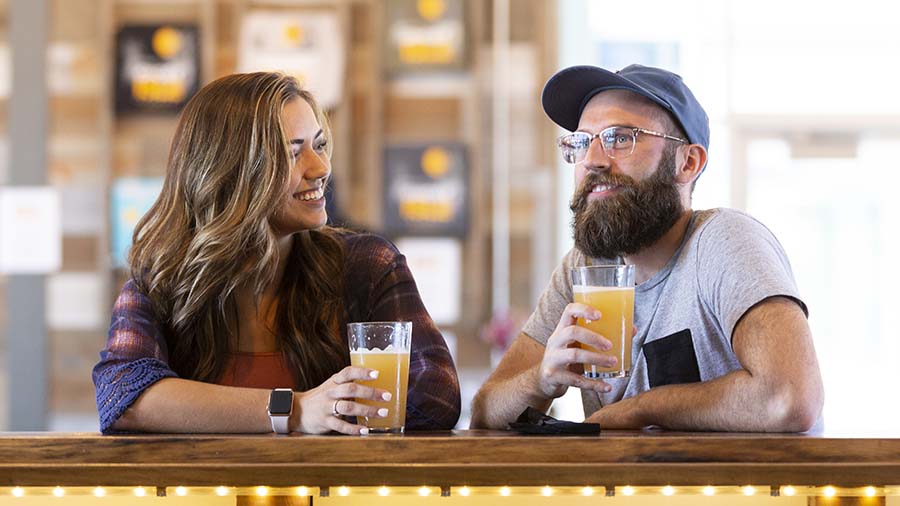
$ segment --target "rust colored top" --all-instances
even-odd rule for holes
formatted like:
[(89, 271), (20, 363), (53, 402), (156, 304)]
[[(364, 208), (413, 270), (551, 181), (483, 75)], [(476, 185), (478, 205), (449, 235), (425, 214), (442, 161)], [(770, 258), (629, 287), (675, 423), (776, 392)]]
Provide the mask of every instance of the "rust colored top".
[(243, 387), (272, 389), (279, 388), (294, 388), (296, 375), (284, 358), (282, 352), (232, 352), (223, 374), (216, 383), (227, 386), (239, 386)]

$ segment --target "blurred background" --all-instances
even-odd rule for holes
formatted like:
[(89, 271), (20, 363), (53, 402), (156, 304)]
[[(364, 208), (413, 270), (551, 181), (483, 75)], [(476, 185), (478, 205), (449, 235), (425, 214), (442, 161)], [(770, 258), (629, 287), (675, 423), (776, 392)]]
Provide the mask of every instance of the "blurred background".
[[(159, 191), (178, 110), (197, 88), (222, 75), (242, 71), (278, 69), (299, 76), (328, 109), (334, 132), (334, 180), (330, 202), (331, 222), (384, 234), (406, 255), (427, 307), (450, 343), (462, 382), (464, 411), (459, 427), (467, 428), (470, 399), (530, 313), (560, 256), (571, 246), (568, 205), (573, 173), (556, 155), (554, 139), (561, 132), (540, 111), (540, 91), (547, 78), (563, 66), (591, 63), (615, 70), (631, 63), (661, 66), (681, 74), (710, 114), (712, 134), (709, 165), (696, 186), (693, 208), (734, 207), (748, 211), (769, 226), (787, 250), (805, 300), (826, 385), (826, 427), (857, 434), (896, 426), (900, 402), (892, 387), (900, 382), (898, 315), (900, 276), (900, 201), (894, 192), (900, 143), (900, 68), (894, 60), (900, 46), (900, 17), (884, 2), (690, 0), (629, 3), (594, 0), (0, 0), (0, 365), (0, 430), (98, 430), (90, 372), (104, 343), (110, 307), (127, 275), (126, 257), (132, 228)], [(581, 404), (570, 393), (553, 406), (555, 416), (581, 420)]]

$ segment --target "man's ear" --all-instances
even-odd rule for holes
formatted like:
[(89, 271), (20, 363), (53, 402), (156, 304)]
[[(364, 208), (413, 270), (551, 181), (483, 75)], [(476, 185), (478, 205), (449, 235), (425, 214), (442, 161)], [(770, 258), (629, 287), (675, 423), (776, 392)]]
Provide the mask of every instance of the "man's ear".
[(705, 148), (698, 144), (691, 144), (686, 146), (682, 146), (677, 152), (675, 182), (681, 185), (689, 185), (698, 177), (705, 167), (707, 159), (707, 153)]

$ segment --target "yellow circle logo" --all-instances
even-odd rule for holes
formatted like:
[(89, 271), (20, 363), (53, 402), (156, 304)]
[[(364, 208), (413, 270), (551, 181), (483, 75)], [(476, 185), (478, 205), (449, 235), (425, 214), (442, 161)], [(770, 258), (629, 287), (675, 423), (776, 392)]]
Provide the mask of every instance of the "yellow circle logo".
[(417, 0), (417, 10), (419, 15), (424, 19), (430, 22), (432, 22), (443, 16), (446, 10), (446, 5), (444, 0)]
[(156, 30), (153, 35), (151, 43), (153, 51), (161, 58), (168, 59), (177, 54), (181, 49), (183, 44), (181, 34), (176, 30), (170, 27), (163, 27)]
[(450, 156), (445, 149), (438, 147), (429, 147), (423, 153), (421, 159), (422, 170), (430, 177), (437, 179), (445, 175), (449, 169), (450, 165)]
[(284, 38), (289, 44), (294, 45), (299, 45), (303, 43), (305, 35), (304, 31), (302, 27), (296, 24), (290, 24), (285, 26), (283, 34)]

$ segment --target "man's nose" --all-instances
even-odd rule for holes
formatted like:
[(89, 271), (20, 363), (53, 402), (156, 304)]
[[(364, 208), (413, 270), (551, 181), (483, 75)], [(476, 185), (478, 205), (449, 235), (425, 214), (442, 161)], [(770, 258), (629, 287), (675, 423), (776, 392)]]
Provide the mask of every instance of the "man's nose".
[(612, 160), (603, 148), (602, 143), (598, 137), (591, 140), (584, 158), (583, 163), (585, 169), (593, 171), (606, 171), (610, 169), (612, 164)]

